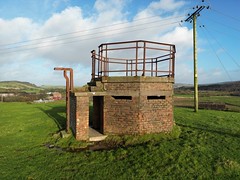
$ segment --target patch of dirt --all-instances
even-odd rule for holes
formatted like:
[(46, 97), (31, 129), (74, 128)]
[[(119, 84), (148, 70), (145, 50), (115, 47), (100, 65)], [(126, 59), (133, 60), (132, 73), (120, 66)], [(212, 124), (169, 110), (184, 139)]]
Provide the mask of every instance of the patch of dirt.
[(70, 148), (65, 148), (58, 146), (53, 145), (55, 144), (51, 144), (47, 143), (43, 145), (49, 149), (54, 149), (59, 151), (68, 152), (77, 153), (75, 152), (91, 151), (95, 151), (112, 150), (123, 146), (123, 143), (117, 143), (113, 141), (107, 141), (109, 142), (102, 141), (98, 141), (100, 142), (94, 142), (96, 143), (87, 146), (87, 147), (78, 148), (74, 148), (68, 147)]

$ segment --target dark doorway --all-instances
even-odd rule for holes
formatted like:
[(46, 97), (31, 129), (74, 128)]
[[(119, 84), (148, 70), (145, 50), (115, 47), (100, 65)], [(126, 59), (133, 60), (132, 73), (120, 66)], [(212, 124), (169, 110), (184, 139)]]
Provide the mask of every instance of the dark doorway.
[(104, 97), (102, 96), (93, 96), (93, 106), (92, 123), (92, 127), (96, 130), (101, 133), (103, 133), (103, 120), (104, 112), (103, 114), (104, 101)]

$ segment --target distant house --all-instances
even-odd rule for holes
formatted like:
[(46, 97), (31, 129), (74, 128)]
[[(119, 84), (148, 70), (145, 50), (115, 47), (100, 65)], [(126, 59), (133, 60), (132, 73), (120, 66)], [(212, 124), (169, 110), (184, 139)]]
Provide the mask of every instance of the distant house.
[(0, 93), (0, 101), (3, 102), (4, 101), (4, 97), (8, 97), (15, 96), (15, 94), (13, 93), (3, 92), (5, 93)]
[(52, 95), (52, 99), (54, 100), (58, 100), (62, 99), (62, 97), (61, 93), (57, 92), (53, 92)]
[(13, 93), (9, 93), (5, 92), (7, 93), (0, 93), (0, 96), (7, 97), (11, 96), (15, 96), (15, 94)]

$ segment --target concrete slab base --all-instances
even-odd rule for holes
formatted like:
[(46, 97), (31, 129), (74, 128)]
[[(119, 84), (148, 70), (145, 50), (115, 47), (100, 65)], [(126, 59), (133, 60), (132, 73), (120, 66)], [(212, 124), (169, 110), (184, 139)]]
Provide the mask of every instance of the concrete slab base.
[(94, 129), (90, 127), (89, 128), (89, 141), (95, 141), (93, 142), (97, 141), (101, 141), (104, 140), (107, 136), (108, 135), (104, 135), (100, 133)]
[(63, 131), (60, 131), (60, 134), (62, 138), (66, 138), (70, 136), (72, 134), (68, 134), (65, 130), (61, 130)]

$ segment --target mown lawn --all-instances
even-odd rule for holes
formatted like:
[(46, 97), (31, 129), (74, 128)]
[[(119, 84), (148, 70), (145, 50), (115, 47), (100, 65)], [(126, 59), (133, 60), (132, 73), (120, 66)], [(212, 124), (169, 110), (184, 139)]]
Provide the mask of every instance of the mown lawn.
[(75, 147), (83, 145), (75, 141), (72, 137), (65, 139), (60, 139), (56, 132), (64, 127), (64, 102), (39, 104), (15, 103), (0, 103), (0, 179), (240, 179), (240, 113), (234, 112), (226, 112), (206, 110), (200, 110), (199, 113), (194, 113), (192, 109), (182, 108), (175, 108), (175, 119), (176, 123), (181, 129), (180, 135), (169, 138), (155, 138), (141, 143), (135, 143), (123, 146), (113, 150), (69, 152), (56, 148), (49, 148), (45, 146), (48, 142), (53, 143), (66, 147), (70, 146)]

